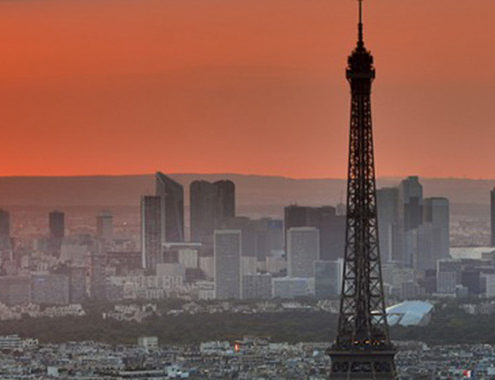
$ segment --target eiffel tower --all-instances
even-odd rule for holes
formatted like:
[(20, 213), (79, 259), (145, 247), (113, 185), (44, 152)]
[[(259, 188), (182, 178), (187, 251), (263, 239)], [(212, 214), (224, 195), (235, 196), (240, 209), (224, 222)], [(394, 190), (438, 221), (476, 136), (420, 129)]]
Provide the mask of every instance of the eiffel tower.
[(378, 236), (375, 175), (372, 129), (371, 106), (371, 84), (375, 77), (372, 54), (365, 48), (363, 37), (362, 8), (362, 0), (359, 1), (358, 43), (348, 60), (346, 76), (350, 84), (352, 93), (350, 130), (347, 193), (346, 239), (343, 281), (337, 337), (329, 352), (332, 361), (330, 379), (396, 379), (394, 359), (396, 351), (390, 340), (386, 315), (380, 260)]

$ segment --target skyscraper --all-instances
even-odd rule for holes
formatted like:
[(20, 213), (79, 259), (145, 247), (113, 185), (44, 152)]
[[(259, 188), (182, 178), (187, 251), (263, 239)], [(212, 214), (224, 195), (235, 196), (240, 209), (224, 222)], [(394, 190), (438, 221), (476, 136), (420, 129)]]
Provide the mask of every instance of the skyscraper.
[(0, 256), (2, 259), (2, 261), (7, 261), (11, 259), (12, 253), (12, 247), (10, 233), (10, 215), (8, 211), (0, 209)]
[(423, 217), (425, 223), (431, 223), (434, 228), (438, 229), (439, 236), (437, 240), (440, 242), (437, 248), (435, 245), (436, 259), (444, 259), (450, 257), (450, 212), (449, 201), (447, 198), (439, 197), (434, 197), (424, 199), (424, 206)]
[(310, 278), (314, 277), (314, 262), (319, 260), (319, 253), (320, 231), (314, 227), (293, 227), (288, 230), (287, 243), (288, 241), (287, 254), (287, 261), (288, 277), (294, 277)]
[(235, 216), (235, 186), (233, 182), (225, 180), (212, 183), (205, 181), (193, 181), (190, 186), (190, 212), (191, 240), (200, 242), (206, 244), (211, 244), (213, 240), (213, 230), (218, 227), (222, 219)]
[(0, 240), (2, 243), (10, 240), (10, 214), (7, 210), (0, 209)]
[(345, 237), (345, 216), (341, 215), (336, 215), (336, 209), (330, 206), (316, 207), (311, 207), (292, 205), (284, 208), (284, 218), (286, 242), (287, 247), (287, 231), (293, 227), (314, 227), (320, 230), (320, 247), (319, 258), (323, 260), (336, 260), (343, 257)]
[(155, 177), (156, 181), (156, 195), (162, 198), (161, 209), (161, 215), (162, 221), (161, 225), (162, 231), (161, 237), (162, 239), (162, 243), (169, 242), (180, 242), (184, 241), (184, 201), (183, 186), (162, 173), (158, 172)]
[(371, 114), (371, 85), (375, 75), (372, 56), (365, 48), (363, 38), (362, 9), (362, 1), (359, 1), (359, 32), (357, 46), (348, 59), (347, 78), (351, 86), (352, 95), (348, 170), (346, 236), (343, 282), (337, 338), (329, 353), (332, 359), (330, 379), (395, 379), (395, 366), (394, 362), (395, 350), (390, 340), (385, 305), (378, 239), (375, 174)]
[(418, 227), (423, 221), (422, 211), (423, 203), (423, 189), (417, 176), (411, 176), (401, 181), (399, 188), (399, 196), (400, 204), (399, 213), (403, 221), (405, 231), (408, 231)]
[(65, 213), (57, 211), (53, 211), (49, 213), (49, 230), (48, 249), (51, 254), (57, 257), (60, 257), (62, 243), (65, 235)]
[(215, 293), (217, 299), (240, 299), (242, 292), (241, 288), (242, 280), (241, 260), (242, 246), (242, 234), (240, 230), (214, 230), (214, 271)]
[(49, 229), (50, 237), (56, 239), (63, 239), (65, 235), (65, 213), (57, 211), (53, 211), (49, 213)]
[(144, 269), (151, 273), (156, 272), (156, 265), (161, 262), (162, 246), (162, 235), (163, 231), (162, 226), (163, 221), (162, 214), (162, 206), (163, 198), (159, 196), (143, 196), (141, 199), (141, 236), (142, 264)]

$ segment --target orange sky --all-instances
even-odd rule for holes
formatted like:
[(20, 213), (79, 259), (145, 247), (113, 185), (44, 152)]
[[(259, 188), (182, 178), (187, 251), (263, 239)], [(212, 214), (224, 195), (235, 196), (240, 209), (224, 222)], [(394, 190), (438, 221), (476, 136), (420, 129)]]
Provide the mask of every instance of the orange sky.
[[(296, 177), (345, 177), (350, 92), (344, 76), (345, 61), (356, 40), (356, 5), (354, 0), (16, 0), (0, 1), (0, 129), (3, 142), (0, 152), (0, 175), (55, 175), (148, 173), (160, 170), (167, 172), (230, 172), (284, 175)], [(478, 178), (495, 178), (495, 123), (493, 113), (495, 101), (495, 2), (491, 0), (370, 0), (365, 2), (365, 40), (375, 57), (377, 71), (373, 99), (377, 175), (464, 176)]]

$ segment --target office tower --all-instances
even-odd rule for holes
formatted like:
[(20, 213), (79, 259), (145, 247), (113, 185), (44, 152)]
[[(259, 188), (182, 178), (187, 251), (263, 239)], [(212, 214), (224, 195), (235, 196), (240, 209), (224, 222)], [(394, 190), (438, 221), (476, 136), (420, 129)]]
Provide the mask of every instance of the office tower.
[(215, 295), (217, 299), (240, 299), (242, 293), (241, 288), (242, 270), (241, 270), (242, 234), (240, 230), (214, 230), (214, 271)]
[(205, 181), (193, 181), (190, 186), (190, 214), (191, 236), (191, 241), (196, 241), (211, 245), (213, 238), (213, 232), (224, 218), (231, 218), (235, 216), (235, 186), (233, 182), (225, 180), (212, 183)]
[(396, 351), (390, 340), (385, 305), (378, 239), (376, 192), (371, 111), (371, 85), (375, 75), (372, 56), (365, 48), (363, 38), (362, 9), (362, 1), (359, 1), (359, 32), (357, 46), (348, 59), (347, 78), (350, 84), (352, 97), (349, 147), (345, 257), (339, 321), (336, 341), (329, 352), (332, 361), (330, 379), (396, 379), (394, 357)]
[(343, 257), (345, 237), (345, 215), (336, 215), (336, 209), (330, 206), (318, 207), (309, 207), (292, 205), (284, 208), (284, 218), (286, 242), (287, 247), (287, 231), (293, 227), (314, 227), (320, 229), (320, 249), (319, 258), (326, 260), (336, 260)]
[(65, 213), (57, 211), (52, 211), (49, 215), (49, 232), (51, 238), (58, 239), (62, 240), (65, 235)]
[(449, 200), (446, 198), (435, 197), (433, 198), (426, 198), (424, 201), (424, 208), (423, 215), (425, 223), (431, 223), (433, 227), (437, 229), (439, 236), (434, 238), (439, 241), (439, 245), (434, 245), (435, 256), (437, 259), (448, 258), (450, 257), (450, 215)]
[(491, 239), (491, 246), (495, 246), (495, 187), (491, 192)]
[(141, 199), (141, 240), (142, 262), (142, 266), (149, 273), (155, 273), (157, 263), (161, 262), (162, 248), (162, 235), (163, 231), (162, 226), (163, 221), (162, 214), (162, 206), (163, 198), (159, 196), (143, 196)]
[(10, 244), (10, 214), (7, 210), (0, 209), (0, 241), (2, 245), (3, 246), (7, 244), (11, 245)]
[(315, 292), (315, 298), (331, 298), (339, 296), (341, 289), (342, 280), (343, 260), (332, 261), (318, 260), (314, 262)]
[(48, 251), (56, 257), (60, 257), (62, 243), (65, 235), (65, 213), (57, 211), (52, 211), (49, 215), (49, 228)]
[(111, 213), (107, 211), (97, 214), (96, 221), (96, 234), (98, 238), (106, 242), (111, 242), (113, 238), (113, 217)]
[(222, 180), (212, 183), (217, 189), (221, 206), (221, 215), (224, 217), (235, 217), (236, 214), (235, 209), (235, 185), (232, 181), (228, 180)]
[(445, 259), (437, 261), (437, 284), (436, 288), (438, 293), (449, 294), (455, 294), (456, 288), (459, 282), (458, 279), (460, 277), (460, 273), (462, 269), (462, 262), (458, 260)]
[(288, 277), (294, 277), (309, 278), (314, 277), (314, 263), (319, 257), (319, 253), (320, 231), (314, 227), (293, 227), (288, 230), (288, 235), (287, 239), (288, 245), (287, 255), (288, 261)]
[(162, 230), (161, 237), (163, 243), (168, 242), (180, 242), (184, 241), (184, 201), (183, 186), (162, 173), (158, 172), (155, 177), (156, 181), (156, 196), (160, 196), (162, 198), (161, 209), (161, 215), (162, 221), (161, 226)]
[(400, 242), (399, 205), (399, 192), (398, 188), (383, 188), (377, 190), (377, 201), (378, 223), (380, 248), (380, 252), (383, 263), (388, 263), (394, 261), (402, 262), (402, 254)]
[(399, 214), (403, 221), (404, 231), (408, 231), (418, 227), (422, 223), (423, 219), (422, 213), (423, 211), (423, 190), (421, 185), (417, 176), (411, 176), (401, 181), (399, 188), (399, 195), (400, 205)]
[(0, 209), (0, 256), (2, 263), (14, 260), (13, 259), (12, 243), (10, 235), (10, 215), (8, 211)]
[(422, 224), (416, 229), (409, 234), (417, 240), (411, 243), (410, 243), (415, 253), (413, 257), (413, 268), (420, 271), (435, 269), (437, 260), (441, 258), (439, 256), (441, 248), (441, 244), (440, 240), (441, 236), (441, 230), (430, 222)]

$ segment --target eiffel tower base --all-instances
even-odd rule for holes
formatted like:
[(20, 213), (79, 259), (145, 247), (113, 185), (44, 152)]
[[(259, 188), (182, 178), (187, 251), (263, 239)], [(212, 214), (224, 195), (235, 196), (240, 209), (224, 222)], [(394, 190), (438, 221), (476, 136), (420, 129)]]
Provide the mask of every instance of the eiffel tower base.
[(388, 351), (374, 351), (370, 352), (362, 351), (343, 351), (331, 350), (328, 352), (332, 360), (331, 369), (331, 373), (329, 379), (334, 380), (341, 380), (364, 379), (376, 380), (380, 379), (397, 380), (395, 368), (394, 357), (396, 352), (393, 349)]

